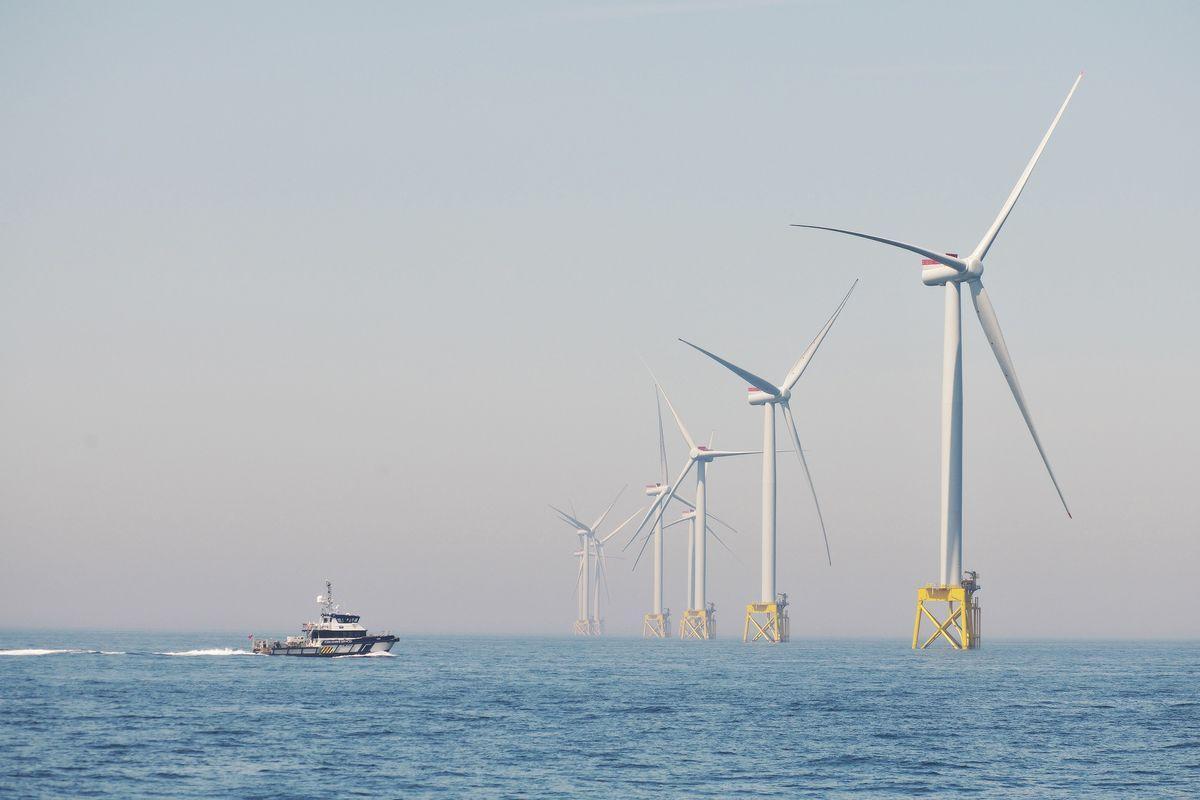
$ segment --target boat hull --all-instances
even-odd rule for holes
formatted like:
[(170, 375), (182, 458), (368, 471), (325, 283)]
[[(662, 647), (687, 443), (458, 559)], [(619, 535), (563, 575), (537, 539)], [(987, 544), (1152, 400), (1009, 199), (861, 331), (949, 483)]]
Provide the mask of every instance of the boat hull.
[(390, 652), (397, 639), (394, 635), (387, 637), (365, 637), (361, 640), (331, 644), (280, 645), (264, 647), (255, 651), (264, 655), (304, 657), (331, 657), (361, 655)]

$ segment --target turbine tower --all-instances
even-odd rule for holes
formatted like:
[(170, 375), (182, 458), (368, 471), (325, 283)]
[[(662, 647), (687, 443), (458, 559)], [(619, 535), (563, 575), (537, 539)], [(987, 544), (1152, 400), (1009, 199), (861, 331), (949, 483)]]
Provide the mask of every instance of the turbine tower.
[(789, 633), (786, 594), (776, 594), (776, 512), (777, 508), (776, 451), (776, 406), (780, 409), (791, 434), (797, 455), (808, 483), (825, 543), (827, 560), (831, 564), (827, 534), (810, 471), (804, 457), (797, 427), (790, 406), (792, 391), (841, 312), (857, 284), (856, 279), (834, 312), (778, 386), (686, 340), (680, 340), (750, 383), (748, 401), (751, 406), (763, 406), (763, 422), (762, 556), (760, 593), (758, 601), (747, 605), (743, 640), (774, 642), (788, 641)]
[[(635, 517), (642, 512), (640, 508), (610, 533), (601, 538), (597, 532), (624, 490), (624, 486), (609, 506), (590, 527), (573, 516), (551, 505), (550, 507), (562, 521), (572, 527), (580, 542), (579, 550), (574, 554), (580, 557), (579, 575), (577, 579), (578, 603), (578, 617), (573, 626), (574, 634), (584, 636), (598, 636), (602, 634), (603, 621), (599, 614), (599, 579), (603, 569), (603, 543), (625, 527)], [(592, 589), (592, 557), (598, 555), (596, 571), (596, 593)]]
[[(1002, 208), (975, 248), (965, 257), (854, 231), (815, 225), (796, 225), (800, 227), (831, 231), (882, 243), (922, 255), (922, 283), (931, 286), (943, 286), (945, 299), (941, 423), (941, 494), (939, 584), (919, 588), (912, 644), (917, 649), (923, 615), (935, 623), (934, 633), (918, 645), (923, 649), (942, 636), (957, 650), (979, 647), (981, 611), (974, 593), (978, 590), (977, 573), (962, 571), (962, 425), (963, 415), (961, 325), (961, 284), (968, 285), (978, 319), (1068, 517), (1070, 512), (1035, 427), (994, 309), (981, 281), (986, 256), (1017, 201), (1036, 164), (1084, 75), (1080, 73)], [(940, 621), (927, 605), (946, 602), (948, 616)]]
[(669, 503), (692, 468), (696, 467), (696, 496), (694, 507), (696, 521), (692, 538), (694, 549), (695, 591), (680, 623), (680, 638), (711, 639), (715, 637), (714, 613), (716, 607), (707, 601), (706, 583), (707, 571), (707, 466), (718, 458), (756, 454), (758, 451), (720, 451), (696, 444), (665, 392), (655, 378), (655, 384), (666, 402), (689, 449), (688, 462), (666, 494), (661, 495), (657, 504), (652, 505), (631, 539), (635, 539), (648, 522), (656, 527)]

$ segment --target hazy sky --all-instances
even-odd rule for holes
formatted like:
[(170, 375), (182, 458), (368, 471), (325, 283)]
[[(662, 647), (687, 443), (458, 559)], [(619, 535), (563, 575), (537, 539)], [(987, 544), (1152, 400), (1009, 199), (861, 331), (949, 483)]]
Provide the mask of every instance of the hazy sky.
[[(632, 514), (658, 470), (653, 394), (639, 355), (655, 367), (688, 425), (727, 447), (758, 447), (761, 419), (740, 382), (675, 341), (681, 335), (778, 380), (856, 276), (863, 280), (793, 401), (829, 526), (834, 564), (826, 567), (811, 502), (793, 458), (780, 457), (780, 588), (793, 598), (793, 635), (908, 635), (917, 585), (937, 579), (937, 468), (943, 293), (920, 284), (918, 259), (871, 243), (787, 227), (801, 221), (869, 230), (947, 250), (970, 250), (991, 221), (1080, 69), (1088, 74), (988, 260), (988, 285), (1035, 418), (1076, 519), (1067, 520), (968, 303), (965, 313), (965, 567), (981, 572), (985, 635), (1200, 636), (1197, 264), (1200, 9), (1196, 4), (691, 2), (605, 3), (0, 3), (0, 580), (19, 625), (212, 628), (279, 633), (310, 617), (325, 576), (370, 625), (406, 632), (524, 631), (566, 634), (574, 617), (575, 539), (545, 506), (570, 502), (591, 518), (628, 482), (614, 516)], [(758, 587), (760, 462), (752, 458), (711, 469), (710, 508), (741, 530), (728, 538), (743, 563), (714, 547), (709, 585), (724, 635), (734, 635)], [(635, 634), (650, 600), (649, 571), (614, 561), (609, 629)], [(667, 606), (683, 610), (684, 539), (668, 541)], [(674, 471), (685, 453), (677, 433), (667, 430)]]

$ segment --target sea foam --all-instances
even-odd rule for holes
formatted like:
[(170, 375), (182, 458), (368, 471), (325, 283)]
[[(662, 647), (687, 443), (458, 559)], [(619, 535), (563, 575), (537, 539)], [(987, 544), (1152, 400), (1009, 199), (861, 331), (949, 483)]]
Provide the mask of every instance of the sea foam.
[(223, 656), (256, 655), (248, 650), (229, 648), (210, 648), (182, 651), (172, 651), (155, 653), (156, 655), (173, 656)]

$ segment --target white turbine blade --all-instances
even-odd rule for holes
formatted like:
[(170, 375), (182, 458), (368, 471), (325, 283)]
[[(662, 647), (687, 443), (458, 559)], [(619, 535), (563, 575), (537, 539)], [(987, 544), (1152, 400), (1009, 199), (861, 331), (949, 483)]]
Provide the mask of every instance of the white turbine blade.
[(655, 393), (658, 427), (659, 449), (661, 472), (661, 480), (664, 485), (669, 479), (668, 463), (663, 426), (662, 422), (661, 405), (658, 390), (656, 385)]
[(938, 262), (959, 272), (964, 272), (968, 269), (966, 263), (960, 259), (910, 244), (858, 232), (830, 227), (801, 224), (794, 224), (790, 226), (835, 232), (870, 240), (907, 250)]
[(798, 381), (843, 309), (859, 280), (855, 279), (845, 296), (832, 315), (789, 372), (783, 383), (783, 390), (790, 391)]
[[(731, 532), (738, 533), (737, 529), (709, 511), (705, 516), (710, 520), (716, 522), (726, 528)], [(676, 496), (674, 499), (693, 511), (695, 510), (695, 505), (682, 496)]]
[(621, 488), (610, 505), (591, 527), (590, 530), (594, 531), (598, 529), (621, 496), (627, 486), (627, 484)]
[(1016, 374), (1014, 365), (1008, 351), (993, 307), (981, 281), (972, 281), (970, 285), (974, 304), (979, 320), (1031, 435), (1067, 514), (1071, 518), (1071, 513), (1063, 495), (1035, 427)]
[(788, 403), (783, 403), (782, 406), (784, 415), (793, 438), (795, 450), (806, 477), (813, 498), (827, 553), (827, 562), (831, 566), (831, 554), (825, 525), (810, 471), (804, 456), (796, 424)]
[(740, 564), (744, 566), (744, 562), (740, 558), (714, 530), (711, 526), (706, 526), (707, 532), (712, 535), (721, 546)]
[(1019, 198), (1037, 162), (1073, 96), (1083, 76), (1081, 71), (1044, 136), (996, 218), (971, 255), (980, 259), (984, 258)]
[(782, 391), (768, 381), (690, 342), (681, 338), (680, 341), (712, 359), (760, 390), (772, 396), (778, 396)]
[(753, 455), (761, 454), (762, 450), (752, 451), (726, 451), (706, 450), (703, 455), (708, 458), (719, 458), (736, 456)]
[(694, 441), (684, 425), (680, 417), (662, 386), (647, 365), (648, 372), (649, 371), (658, 391), (667, 404), (685, 441), (691, 449), (695, 449), (696, 446)]
[(679, 524), (690, 521), (690, 518), (681, 518), (665, 525), (664, 526), (664, 531)]
[(579, 591), (579, 587), (583, 576), (585, 562), (581, 557), (580, 564), (577, 576), (577, 580), (574, 589), (576, 593)]
[(560, 515), (563, 521), (575, 526), (578, 529), (587, 529), (587, 526), (574, 517), (551, 505), (549, 505), (550, 508)]
[[(646, 516), (625, 545), (622, 551), (631, 545), (652, 517), (655, 521), (650, 523), (650, 529), (643, 538), (641, 551), (636, 555), (639, 561), (642, 557), (642, 552), (646, 551), (646, 542), (650, 541), (650, 536), (653, 532), (655, 524), (659, 524), (659, 519), (666, 511), (676, 490), (691, 470), (694, 459), (689, 458), (682, 471), (679, 475), (679, 479), (671, 485), (671, 489), (665, 494), (660, 495), (658, 503), (651, 506)], [(637, 569), (637, 561), (635, 560), (633, 569)], [(658, 512), (654, 510), (654, 505), (658, 506)]]
[(655, 512), (663, 503), (665, 495), (659, 495), (651, 504), (647, 510), (645, 516), (640, 523), (638, 527), (627, 541), (622, 547), (622, 553), (635, 541), (638, 535)]
[[(652, 530), (658, 520), (665, 512), (670, 500), (674, 496), (677, 489), (696, 462), (690, 458), (677, 479), (666, 494), (660, 495), (657, 502), (652, 505), (634, 533), (622, 549), (627, 549), (639, 535), (649, 521)], [(645, 537), (647, 541), (650, 537), (649, 531)]]
[(621, 523), (611, 532), (598, 540), (601, 545), (604, 544), (618, 533), (635, 517), (642, 513), (643, 509), (641, 507)]
[(642, 544), (631, 568), (631, 571), (635, 571), (638, 564), (648, 545), (652, 538), (649, 534), (643, 538)]
[(597, 555), (597, 567), (598, 579), (604, 587), (606, 597), (610, 603), (612, 599), (609, 588), (606, 564), (607, 557), (602, 548), (598, 548)]

